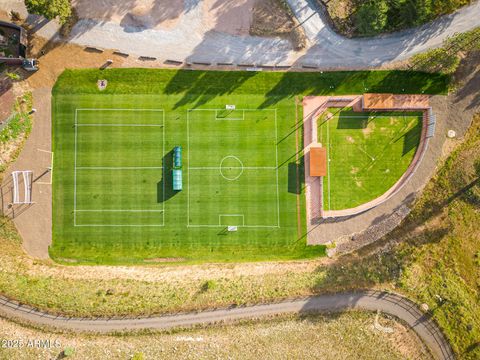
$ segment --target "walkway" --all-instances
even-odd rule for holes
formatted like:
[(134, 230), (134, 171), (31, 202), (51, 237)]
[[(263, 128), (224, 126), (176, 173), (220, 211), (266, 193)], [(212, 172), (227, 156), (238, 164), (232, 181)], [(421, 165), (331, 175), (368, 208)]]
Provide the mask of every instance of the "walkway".
[(431, 320), (427, 314), (421, 312), (413, 302), (399, 295), (382, 292), (367, 291), (365, 292), (332, 294), (286, 301), (278, 303), (204, 311), (196, 313), (176, 314), (145, 318), (91, 319), (69, 318), (52, 316), (20, 304), (10, 302), (6, 299), (0, 297), (0, 311), (7, 316), (38, 325), (45, 325), (65, 329), (93, 332), (106, 332), (149, 329), (169, 329), (177, 327), (187, 327), (197, 325), (248, 319), (284, 313), (335, 312), (340, 312), (349, 309), (358, 309), (370, 311), (380, 311), (400, 319), (413, 329), (426, 345), (437, 359), (455, 359), (452, 350), (438, 326)]
[[(33, 117), (33, 125), (32, 130), (17, 160), (11, 164), (6, 172), (7, 175), (1, 185), (1, 195), (4, 214), (12, 218), (23, 240), (22, 245), (26, 253), (36, 258), (48, 259), (48, 248), (51, 243), (52, 235), (52, 201), (51, 174), (48, 168), (52, 166), (51, 141), (51, 88), (33, 90), (33, 107), (37, 110)], [(32, 199), (35, 204), (27, 205), (16, 205), (12, 207), (7, 206), (12, 200), (10, 173), (16, 170), (32, 170), (34, 175), (32, 191)]]
[[(315, 0), (287, 0), (305, 29), (310, 44), (304, 52), (295, 52), (288, 41), (277, 38), (263, 38), (251, 36), (238, 36), (212, 30), (206, 31), (202, 21), (202, 11), (201, 0), (184, 0), (186, 9), (174, 27), (167, 29), (137, 28), (130, 26), (90, 19), (81, 19), (73, 29), (70, 41), (81, 45), (114, 49), (131, 54), (152, 57), (163, 61), (169, 59), (190, 62), (225, 63), (267, 65), (315, 66), (323, 69), (340, 68), (352, 69), (378, 66), (394, 61), (406, 59), (415, 54), (440, 45), (444, 39), (458, 32), (463, 32), (479, 26), (480, 10), (480, 1), (453, 14), (445, 16), (421, 27), (391, 34), (365, 39), (349, 39), (335, 33), (324, 21)], [(39, 34), (47, 38), (55, 37), (58, 28), (54, 22), (45, 22), (30, 16), (31, 22), (35, 24)], [(19, 10), (26, 14), (21, 0), (0, 0), (0, 8)]]

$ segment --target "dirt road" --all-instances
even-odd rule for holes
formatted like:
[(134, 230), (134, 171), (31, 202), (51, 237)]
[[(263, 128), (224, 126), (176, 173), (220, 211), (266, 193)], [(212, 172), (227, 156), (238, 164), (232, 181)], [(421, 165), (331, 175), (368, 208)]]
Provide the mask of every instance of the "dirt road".
[(425, 313), (421, 312), (413, 302), (399, 295), (382, 292), (365, 291), (367, 292), (343, 293), (311, 297), (286, 301), (277, 303), (204, 311), (196, 313), (176, 314), (144, 318), (129, 318), (92, 319), (68, 318), (46, 314), (24, 305), (8, 301), (8, 299), (0, 298), (0, 312), (6, 316), (39, 325), (45, 325), (63, 329), (92, 332), (102, 332), (125, 331), (148, 329), (167, 329), (233, 321), (243, 319), (255, 319), (266, 316), (285, 313), (332, 312), (339, 312), (351, 309), (360, 309), (370, 311), (379, 311), (399, 318), (414, 330), (434, 355), (437, 359), (454, 359), (453, 352), (438, 326)]

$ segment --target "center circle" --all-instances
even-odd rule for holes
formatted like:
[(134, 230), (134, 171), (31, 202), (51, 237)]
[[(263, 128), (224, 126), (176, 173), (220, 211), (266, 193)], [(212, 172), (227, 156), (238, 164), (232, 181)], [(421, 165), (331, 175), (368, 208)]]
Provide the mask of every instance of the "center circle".
[(223, 158), (220, 163), (220, 173), (223, 178), (227, 180), (232, 181), (237, 179), (243, 174), (244, 168), (242, 161), (238, 157), (230, 155)]

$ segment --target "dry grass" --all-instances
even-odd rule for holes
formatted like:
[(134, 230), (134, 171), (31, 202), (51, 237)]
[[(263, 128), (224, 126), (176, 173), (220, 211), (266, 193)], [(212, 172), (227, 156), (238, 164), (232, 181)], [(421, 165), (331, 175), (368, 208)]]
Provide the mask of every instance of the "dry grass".
[(383, 333), (374, 329), (374, 315), (370, 313), (350, 312), (339, 315), (311, 316), (301, 318), (290, 316), (267, 319), (260, 322), (246, 322), (234, 325), (215, 326), (202, 329), (153, 334), (114, 336), (105, 336), (58, 334), (28, 328), (0, 319), (0, 339), (21, 339), (26, 342), (31, 339), (50, 339), (59, 343), (59, 348), (47, 349), (24, 348), (20, 349), (0, 349), (0, 358), (12, 359), (54, 358), (67, 347), (73, 348), (75, 352), (71, 359), (129, 359), (136, 355), (142, 354), (144, 359), (227, 359), (278, 359), (287, 357), (293, 359), (322, 359), (326, 360), (347, 359), (383, 360), (408, 359), (431, 359), (414, 333), (390, 318), (380, 317), (380, 325), (394, 328), (393, 334)]

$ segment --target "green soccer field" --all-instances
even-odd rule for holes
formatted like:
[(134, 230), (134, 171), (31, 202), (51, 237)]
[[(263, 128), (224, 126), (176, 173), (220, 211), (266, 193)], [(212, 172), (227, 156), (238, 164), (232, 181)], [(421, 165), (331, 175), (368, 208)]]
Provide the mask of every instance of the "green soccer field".
[(323, 196), (323, 205), (325, 210), (338, 210), (352, 208), (372, 200), (383, 194), (395, 184), (405, 172), (411, 163), (419, 144), (422, 126), (422, 112), (382, 112), (362, 113), (354, 112), (350, 109), (329, 109), (318, 118), (318, 140), (327, 147), (328, 164), (327, 169), (327, 175), (324, 179)]
[[(383, 72), (293, 73), (188, 71), (130, 69), (68, 70), (61, 75), (53, 91), (53, 242), (50, 248), (51, 258), (66, 263), (113, 263), (118, 264), (179, 262), (284, 260), (309, 258), (325, 255), (325, 246), (306, 246), (305, 200), (303, 190), (302, 115), (301, 96), (306, 94), (345, 93), (362, 93), (364, 85), (381, 92), (393, 92), (397, 83), (410, 92), (442, 93), (446, 91), (445, 77), (419, 73)], [(172, 186), (173, 148), (181, 145), (183, 152), (183, 190), (174, 192)], [(100, 92), (95, 83), (100, 79), (108, 80), (107, 90)], [(237, 231), (227, 232), (228, 225), (237, 227)], [(226, 110), (226, 105), (235, 105), (235, 110)]]

